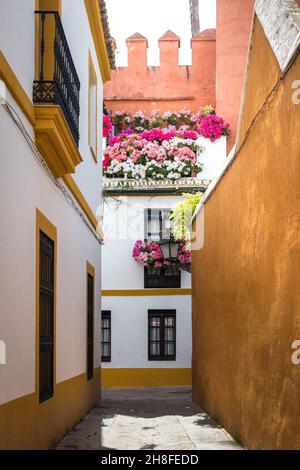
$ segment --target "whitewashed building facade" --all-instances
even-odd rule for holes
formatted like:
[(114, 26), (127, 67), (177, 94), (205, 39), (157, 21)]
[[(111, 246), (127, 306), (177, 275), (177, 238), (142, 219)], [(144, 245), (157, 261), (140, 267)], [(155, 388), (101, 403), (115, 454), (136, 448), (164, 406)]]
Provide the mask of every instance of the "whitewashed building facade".
[(99, 0), (1, 0), (0, 29), (0, 85), (1, 94), (0, 117), (1, 164), (0, 181), (0, 255), (1, 271), (0, 294), (0, 337), (2, 353), (0, 364), (0, 449), (46, 449), (52, 446), (77, 422), (86, 414), (100, 396), (100, 325), (101, 255), (102, 229), (96, 217), (101, 198), (102, 132), (103, 83), (111, 77)]
[(183, 270), (169, 275), (153, 275), (133, 259), (132, 253), (136, 240), (155, 241), (170, 238), (170, 211), (182, 198), (182, 193), (204, 191), (219, 171), (226, 157), (226, 138), (223, 137), (213, 144), (207, 139), (201, 139), (198, 144), (206, 148), (197, 158), (203, 163), (203, 169), (198, 178), (183, 178), (173, 183), (169, 181), (158, 182), (126, 181), (119, 179), (104, 179), (103, 222), (105, 237), (102, 260), (102, 385), (108, 387), (146, 387), (191, 385), (191, 361), (192, 349), (191, 314), (191, 274)]

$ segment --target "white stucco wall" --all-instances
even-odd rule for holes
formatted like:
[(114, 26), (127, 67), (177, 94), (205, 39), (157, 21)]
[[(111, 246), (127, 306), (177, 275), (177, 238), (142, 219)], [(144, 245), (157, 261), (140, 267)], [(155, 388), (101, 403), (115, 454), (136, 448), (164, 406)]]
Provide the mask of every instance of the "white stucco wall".
[[(108, 363), (102, 363), (102, 368), (156, 368), (191, 367), (191, 352), (192, 348), (191, 327), (191, 296), (166, 295), (168, 296), (134, 296), (102, 297), (102, 310), (110, 310), (112, 322), (112, 361)], [(153, 208), (171, 208), (180, 200), (182, 196), (159, 196), (151, 197), (127, 196), (112, 198), (106, 198), (104, 205), (104, 221), (105, 243), (102, 253), (102, 290), (117, 290), (144, 289), (144, 268), (132, 258), (132, 253), (135, 242), (139, 239), (144, 239), (145, 234), (144, 221), (144, 209)], [(148, 309), (176, 309), (176, 361), (148, 361)], [(183, 270), (181, 276), (181, 288), (191, 288), (191, 275)]]
[[(131, 297), (102, 297), (102, 310), (111, 310), (111, 329), (112, 339), (111, 362), (107, 363), (102, 363), (102, 368), (170, 368), (191, 367), (191, 347), (192, 343), (191, 326), (191, 296), (153, 296)], [(176, 361), (148, 361), (148, 309), (176, 309)]]
[(2, 107), (0, 107), (1, 170), (0, 175), (0, 267), (0, 340), (5, 341), (7, 350), (6, 365), (0, 365), (0, 404), (7, 401), (35, 392), (35, 335), (36, 229), (36, 207), (57, 227), (57, 269), (56, 348), (56, 379), (58, 383), (74, 376), (84, 373), (86, 369), (86, 260), (96, 268), (95, 290), (95, 367), (99, 366), (100, 358), (100, 295), (100, 261), (101, 247), (62, 195), (45, 174), (36, 161), (21, 135)]
[(32, 88), (34, 77), (35, 28), (35, 0), (1, 0), (0, 5), (0, 49), (6, 58), (25, 91), (30, 99), (32, 98)]
[[(80, 136), (79, 149), (83, 162), (77, 166), (74, 178), (90, 207), (95, 213), (100, 204), (101, 196), (100, 185), (102, 169), (102, 118), (103, 96), (103, 84), (93, 40), (91, 33), (84, 0), (62, 0), (62, 12), (61, 19), (71, 53), (81, 85), (80, 92)], [(35, 0), (0, 0), (0, 49), (14, 72), (18, 80), (28, 96), (32, 101), (32, 95), (35, 65)], [(88, 88), (89, 66), (89, 51), (90, 51), (98, 82), (98, 132), (97, 136), (98, 146), (98, 163), (93, 157), (88, 144)], [(20, 115), (19, 107), (14, 103)]]
[(213, 180), (219, 174), (220, 170), (223, 166), (226, 159), (227, 152), (226, 147), (227, 143), (227, 139), (224, 135), (222, 137), (213, 142), (209, 138), (199, 137), (197, 141), (199, 146), (203, 147), (203, 151), (198, 153), (197, 159), (203, 166), (203, 170), (198, 176), (203, 179)]
[[(79, 150), (84, 162), (77, 166), (74, 178), (92, 209), (95, 213), (100, 203), (100, 182), (102, 170), (102, 120), (103, 98), (103, 84), (93, 40), (85, 7), (84, 0), (62, 0), (62, 22), (78, 75), (81, 83), (80, 98), (80, 137)], [(97, 135), (98, 149), (98, 162), (96, 163), (89, 148), (88, 135), (88, 91), (89, 69), (89, 50), (97, 76), (98, 100), (98, 131)]]

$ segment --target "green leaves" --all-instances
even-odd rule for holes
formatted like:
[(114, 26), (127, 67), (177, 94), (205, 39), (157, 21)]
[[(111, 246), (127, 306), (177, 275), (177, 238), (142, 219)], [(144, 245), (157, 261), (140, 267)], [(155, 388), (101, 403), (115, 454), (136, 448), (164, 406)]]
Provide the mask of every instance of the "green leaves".
[(189, 226), (192, 219), (194, 213), (203, 195), (201, 192), (193, 194), (184, 194), (182, 195), (184, 199), (181, 201), (173, 208), (170, 219), (173, 221), (173, 235), (175, 239), (180, 239), (180, 237), (184, 237), (186, 239), (190, 240), (190, 233)]

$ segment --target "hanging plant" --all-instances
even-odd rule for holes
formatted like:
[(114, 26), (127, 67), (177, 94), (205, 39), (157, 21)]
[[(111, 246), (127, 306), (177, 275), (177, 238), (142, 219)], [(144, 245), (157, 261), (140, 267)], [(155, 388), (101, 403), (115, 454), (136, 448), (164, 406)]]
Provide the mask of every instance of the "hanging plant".
[(155, 268), (163, 270), (168, 269), (172, 267), (179, 267), (182, 265), (190, 264), (191, 260), (191, 254), (189, 248), (189, 242), (182, 237), (177, 241), (179, 242), (178, 257), (178, 262), (174, 262), (167, 260), (163, 258), (162, 252), (158, 243), (154, 241), (150, 242), (144, 242), (141, 240), (137, 240), (134, 247), (132, 254), (133, 259), (143, 266), (148, 268), (155, 269)]
[(194, 213), (203, 195), (201, 192), (193, 194), (184, 194), (182, 195), (184, 199), (176, 204), (176, 205), (172, 210), (170, 218), (172, 220), (173, 224), (172, 232), (175, 239), (190, 239), (190, 233), (189, 226), (191, 222)]

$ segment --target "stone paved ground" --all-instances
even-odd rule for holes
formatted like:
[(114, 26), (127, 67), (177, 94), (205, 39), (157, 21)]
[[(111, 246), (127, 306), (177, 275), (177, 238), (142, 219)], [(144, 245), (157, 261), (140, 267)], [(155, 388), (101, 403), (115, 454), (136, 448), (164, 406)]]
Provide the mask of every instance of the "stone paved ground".
[(142, 449), (165, 450), (238, 450), (242, 448), (213, 420), (205, 413), (200, 410), (191, 400), (191, 390), (186, 388), (172, 388), (174, 389), (110, 390), (103, 390), (102, 399), (86, 418), (76, 426), (71, 431), (56, 448), (67, 450), (85, 449), (136, 450)]

